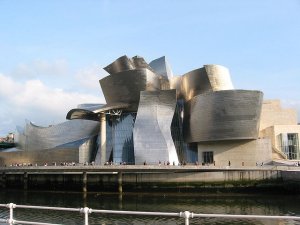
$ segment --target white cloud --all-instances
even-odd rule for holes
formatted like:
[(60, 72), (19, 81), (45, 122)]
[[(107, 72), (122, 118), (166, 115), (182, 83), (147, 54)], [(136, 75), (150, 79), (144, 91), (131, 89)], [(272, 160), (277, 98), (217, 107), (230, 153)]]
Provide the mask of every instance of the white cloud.
[(30, 78), (44, 76), (62, 76), (67, 75), (69, 70), (67, 61), (62, 59), (56, 60), (55, 60), (51, 62), (44, 60), (38, 59), (28, 63), (21, 63), (17, 65), (10, 75), (14, 77), (21, 77)]
[(105, 101), (103, 97), (90, 94), (83, 94), (76, 92), (68, 92), (61, 89), (54, 89), (47, 86), (40, 80), (34, 79), (23, 82), (16, 81), (10, 77), (0, 74), (0, 134), (14, 130), (16, 125), (24, 125), (19, 123), (25, 119), (33, 121), (38, 125), (47, 125), (53, 123), (63, 122), (67, 113), (70, 109), (75, 108), (78, 104), (85, 103), (104, 103)]
[(87, 88), (96, 90), (100, 90), (100, 87), (99, 80), (108, 75), (109, 74), (98, 66), (100, 65), (93, 65), (88, 68), (83, 69), (78, 71), (77, 75), (76, 73), (76, 78), (82, 86)]

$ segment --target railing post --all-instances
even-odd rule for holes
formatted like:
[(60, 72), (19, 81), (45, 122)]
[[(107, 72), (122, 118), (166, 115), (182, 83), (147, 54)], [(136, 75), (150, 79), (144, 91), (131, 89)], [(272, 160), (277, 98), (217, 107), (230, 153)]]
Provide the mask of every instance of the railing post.
[(82, 190), (85, 194), (87, 191), (87, 172), (83, 172), (82, 177)]
[(16, 204), (10, 203), (8, 204), (7, 205), (7, 209), (8, 207), (10, 212), (9, 215), (9, 219), (7, 221), (8, 224), (10, 225), (14, 224), (13, 213), (13, 208), (17, 207), (16, 206)]
[(28, 173), (26, 172), (25, 171), (23, 177), (24, 191), (27, 191), (28, 187)]
[(183, 211), (185, 212), (180, 212), (180, 217), (186, 218), (185, 219), (185, 225), (189, 225), (189, 218), (193, 218), (193, 213), (192, 213), (188, 211)]
[(119, 194), (122, 194), (123, 193), (122, 184), (122, 177), (123, 173), (121, 172), (119, 172), (118, 175), (118, 190)]
[(83, 212), (85, 217), (85, 221), (84, 225), (88, 225), (89, 224), (88, 219), (88, 214), (91, 213), (92, 209), (91, 209), (87, 207), (83, 207), (85, 208), (81, 208), (80, 211), (82, 214)]
[(3, 172), (2, 175), (2, 184), (1, 184), (3, 189), (7, 188), (6, 187), (6, 172)]

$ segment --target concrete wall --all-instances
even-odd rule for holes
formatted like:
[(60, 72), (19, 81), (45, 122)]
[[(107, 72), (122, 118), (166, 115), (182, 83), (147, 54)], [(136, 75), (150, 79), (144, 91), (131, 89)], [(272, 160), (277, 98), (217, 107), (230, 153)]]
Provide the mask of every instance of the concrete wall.
[(300, 172), (299, 170), (297, 171), (283, 171), (281, 172), (283, 180), (285, 181), (289, 181), (300, 182)]
[[(158, 173), (144, 172), (122, 173), (120, 177), (118, 174), (87, 174), (87, 178), (86, 182), (88, 191), (98, 191), (117, 192), (120, 184), (123, 186), (123, 191), (170, 191), (200, 191), (206, 188), (246, 188), (250, 187), (258, 189), (260, 184), (268, 184), (267, 188), (271, 189), (278, 184), (282, 184), (281, 171), (277, 170), (225, 170), (220, 171), (214, 171), (208, 172), (202, 171), (173, 173), (175, 172), (165, 172)], [(0, 177), (0, 188), (16, 188), (32, 190), (73, 190), (82, 191), (83, 183), (83, 174), (68, 173), (65, 169), (59, 173), (31, 173), (25, 174), (21, 172), (13, 173), (3, 173)]]
[(244, 141), (226, 141), (210, 143), (198, 143), (198, 159), (199, 163), (203, 163), (203, 157), (202, 159), (203, 152), (209, 151), (213, 151), (214, 155), (215, 166), (220, 167), (224, 167), (228, 166), (228, 162), (230, 161), (232, 167), (239, 167), (243, 166), (243, 161), (245, 166), (256, 166), (256, 163), (260, 163), (264, 162), (265, 163), (272, 160), (272, 156), (271, 139), (256, 139), (258, 140)]
[(275, 170), (256, 170), (234, 171), (229, 171), (223, 170), (225, 171), (209, 172), (201, 172), (179, 173), (148, 173), (126, 174), (123, 175), (123, 183), (129, 182), (130, 183), (134, 182), (143, 183), (148, 182), (177, 183), (185, 183), (190, 182), (188, 183), (207, 182), (220, 182), (241, 181), (245, 180), (250, 181), (270, 179), (276, 179), (281, 177), (280, 172)]

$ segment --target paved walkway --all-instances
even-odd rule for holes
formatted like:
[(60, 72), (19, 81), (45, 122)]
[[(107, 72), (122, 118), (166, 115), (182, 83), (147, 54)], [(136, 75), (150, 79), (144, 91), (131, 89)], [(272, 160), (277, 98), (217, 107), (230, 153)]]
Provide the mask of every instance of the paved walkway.
[(195, 172), (232, 171), (251, 171), (272, 170), (287, 170), (300, 171), (300, 167), (288, 166), (268, 166), (246, 167), (223, 167), (195, 165), (178, 166), (168, 165), (170, 166), (162, 165), (108, 165), (104, 166), (92, 165), (85, 166), (79, 165), (73, 166), (16, 166), (0, 167), (0, 172), (39, 172), (43, 173), (52, 172), (110, 172), (143, 172), (147, 173), (160, 172), (170, 172), (168, 173), (177, 172)]

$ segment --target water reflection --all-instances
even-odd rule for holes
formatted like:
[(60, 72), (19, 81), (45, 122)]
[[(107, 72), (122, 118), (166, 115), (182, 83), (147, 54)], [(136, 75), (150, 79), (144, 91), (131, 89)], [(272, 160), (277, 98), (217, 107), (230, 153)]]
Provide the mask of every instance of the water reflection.
[[(2, 191), (0, 194), (0, 204), (12, 202), (18, 204), (37, 205), (81, 208), (86, 206), (95, 209), (129, 210), (138, 211), (178, 212), (188, 210), (197, 213), (247, 214), (270, 215), (291, 215), (300, 216), (300, 196), (249, 195), (194, 195), (181, 196), (183, 195), (160, 194), (154, 195), (136, 194), (113, 195), (98, 193), (91, 193), (84, 195), (81, 193), (63, 193), (32, 192), (8, 191)], [(43, 210), (38, 211), (27, 209), (16, 209), (14, 213), (15, 218), (19, 220), (27, 220), (72, 225), (83, 224), (83, 214), (75, 212), (66, 212)], [(184, 220), (180, 218), (141, 216), (129, 216), (107, 215), (91, 213), (90, 218), (90, 224), (103, 224), (107, 225), (111, 224), (124, 225), (134, 224), (138, 225), (142, 224), (160, 224), (164, 225), (173, 224), (184, 224)], [(300, 224), (300, 221), (258, 220), (253, 220), (202, 218), (193, 218), (190, 224), (264, 224), (269, 225), (274, 224)], [(0, 218), (7, 218), (8, 214), (8, 210), (4, 208), (0, 208)]]

